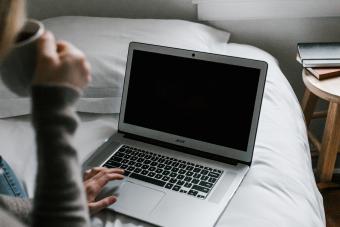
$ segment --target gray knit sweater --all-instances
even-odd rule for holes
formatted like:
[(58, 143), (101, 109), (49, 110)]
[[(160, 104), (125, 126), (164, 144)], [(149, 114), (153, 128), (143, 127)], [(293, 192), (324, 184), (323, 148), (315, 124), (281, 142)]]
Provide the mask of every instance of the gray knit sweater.
[(38, 166), (38, 173), (36, 179), (36, 186), (32, 210), (30, 201), (2, 196), (0, 199), (0, 226), (9, 227), (26, 226), (43, 227), (47, 226), (52, 227), (86, 227), (90, 226), (89, 217), (85, 193), (83, 188), (79, 160), (78, 162), (76, 151), (72, 145), (72, 136), (74, 135), (78, 122), (74, 107), (79, 95), (77, 91), (71, 88), (60, 86), (34, 86), (32, 89), (32, 120), (36, 135)]

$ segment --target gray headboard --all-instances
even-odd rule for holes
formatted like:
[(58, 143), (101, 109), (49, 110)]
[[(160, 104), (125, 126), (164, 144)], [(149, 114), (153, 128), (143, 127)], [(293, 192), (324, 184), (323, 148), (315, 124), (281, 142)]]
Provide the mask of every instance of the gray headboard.
[(52, 17), (68, 15), (96, 16), (101, 17), (113, 17), (136, 18), (167, 18), (165, 19), (174, 18), (195, 21), (197, 17), (196, 14), (196, 6), (192, 4), (192, 0), (27, 0), (28, 16), (38, 19), (42, 19)]

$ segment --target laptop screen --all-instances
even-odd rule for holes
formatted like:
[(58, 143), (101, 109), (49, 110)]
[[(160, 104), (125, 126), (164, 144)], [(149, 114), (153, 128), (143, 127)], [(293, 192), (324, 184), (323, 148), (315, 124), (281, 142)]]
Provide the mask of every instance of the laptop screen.
[(260, 69), (195, 59), (138, 50), (134, 50), (131, 65), (127, 99), (125, 109), (124, 122), (133, 125), (209, 143), (232, 148), (243, 151), (247, 151), (260, 75)]

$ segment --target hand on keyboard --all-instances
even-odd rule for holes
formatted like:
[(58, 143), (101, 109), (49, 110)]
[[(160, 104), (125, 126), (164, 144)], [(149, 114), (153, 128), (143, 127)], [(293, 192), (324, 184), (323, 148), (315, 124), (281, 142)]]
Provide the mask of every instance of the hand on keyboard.
[(123, 176), (124, 172), (124, 169), (113, 168), (97, 167), (84, 172), (84, 185), (87, 196), (89, 210), (91, 215), (92, 215), (111, 205), (116, 202), (117, 198), (114, 196), (110, 196), (102, 199), (96, 202), (96, 198), (101, 191), (109, 181), (116, 180), (121, 180), (125, 177)]

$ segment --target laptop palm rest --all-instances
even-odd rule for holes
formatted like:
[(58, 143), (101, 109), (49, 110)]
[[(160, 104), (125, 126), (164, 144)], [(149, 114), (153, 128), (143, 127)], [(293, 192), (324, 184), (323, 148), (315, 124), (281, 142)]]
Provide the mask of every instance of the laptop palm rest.
[(161, 200), (165, 194), (164, 192), (146, 187), (129, 181), (123, 181), (120, 186), (113, 194), (117, 196), (118, 198), (117, 202), (113, 204), (110, 208), (118, 212), (122, 211), (126, 214), (136, 215), (140, 216), (148, 216), (151, 212), (158, 204)]

